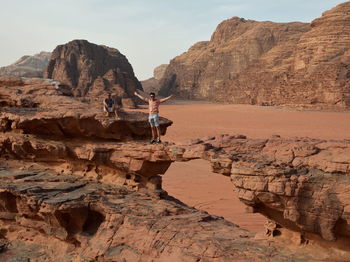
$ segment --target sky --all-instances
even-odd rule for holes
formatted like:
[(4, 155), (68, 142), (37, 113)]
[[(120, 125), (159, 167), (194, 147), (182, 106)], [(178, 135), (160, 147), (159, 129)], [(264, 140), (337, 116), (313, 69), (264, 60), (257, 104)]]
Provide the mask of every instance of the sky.
[(330, 0), (169, 0), (0, 0), (0, 66), (5, 66), (11, 64), (24, 55), (33, 55), (42, 51), (52, 51), (57, 45), (64, 44), (75, 39), (85, 39), (92, 43), (106, 45), (117, 49), (126, 56), (133, 67), (135, 73), (140, 81), (152, 77), (154, 68), (161, 64), (167, 64), (174, 57), (186, 51), (196, 42), (209, 40), (217, 25), (224, 20), (236, 16), (259, 21), (290, 22), (298, 21), (309, 22), (318, 17), (324, 12), (345, 1)]

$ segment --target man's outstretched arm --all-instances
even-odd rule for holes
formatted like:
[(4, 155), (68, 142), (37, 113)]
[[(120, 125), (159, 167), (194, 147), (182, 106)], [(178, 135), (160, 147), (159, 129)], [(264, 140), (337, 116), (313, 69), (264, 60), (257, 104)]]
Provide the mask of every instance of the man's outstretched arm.
[(158, 100), (161, 102), (161, 103), (166, 101), (170, 99), (176, 95), (173, 94), (169, 96), (164, 98)]
[(134, 95), (138, 97), (142, 100), (146, 102), (148, 102), (148, 98), (146, 98), (139, 94), (138, 94), (135, 90)]

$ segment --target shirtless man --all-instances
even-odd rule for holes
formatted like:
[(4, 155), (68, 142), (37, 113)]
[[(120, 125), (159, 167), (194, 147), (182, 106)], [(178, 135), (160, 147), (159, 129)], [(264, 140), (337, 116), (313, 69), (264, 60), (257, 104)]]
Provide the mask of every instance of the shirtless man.
[(135, 91), (134, 94), (141, 99), (149, 104), (149, 115), (148, 119), (151, 127), (152, 135), (152, 139), (150, 143), (152, 144), (157, 143), (161, 143), (160, 137), (159, 118), (158, 113), (159, 115), (159, 104), (168, 100), (174, 96), (175, 95), (171, 95), (167, 97), (162, 99), (158, 99), (155, 97), (155, 93), (151, 92), (150, 94), (150, 98), (146, 98), (142, 96)]

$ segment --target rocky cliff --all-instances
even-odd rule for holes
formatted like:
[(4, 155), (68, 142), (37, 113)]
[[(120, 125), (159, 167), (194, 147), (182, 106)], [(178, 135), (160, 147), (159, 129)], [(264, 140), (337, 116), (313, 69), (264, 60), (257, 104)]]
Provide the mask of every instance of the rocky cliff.
[(168, 64), (162, 64), (154, 69), (153, 77), (146, 80), (141, 81), (142, 86), (145, 92), (148, 93), (153, 92), (157, 94), (159, 93), (160, 85), (160, 81), (163, 77), (165, 73), (168, 66)]
[(43, 73), (48, 63), (51, 56), (51, 53), (47, 52), (39, 52), (41, 53), (31, 56), (24, 56), (22, 57), (14, 63), (8, 66), (2, 67), (0, 69), (0, 76), (26, 77), (43, 77)]
[[(350, 141), (331, 141), (303, 138), (284, 139), (277, 136), (267, 139), (249, 139), (242, 135), (223, 135), (187, 141), (180, 143), (150, 144), (144, 141), (150, 137), (146, 114), (125, 111), (121, 120), (104, 117), (97, 106), (63, 95), (60, 87), (44, 80), (23, 80), (19, 78), (0, 78), (0, 94), (7, 93), (1, 97), (0, 132), (0, 261), (90, 261), (254, 261), (346, 261), (349, 256), (350, 228), (349, 223)], [(255, 237), (250, 233), (223, 219), (194, 209), (167, 195), (162, 189), (162, 177), (173, 161), (189, 161), (194, 159), (203, 159), (210, 162), (214, 172), (231, 177), (233, 185), (239, 192), (238, 197), (254, 212), (260, 212), (272, 220), (266, 226), (266, 235)], [(163, 134), (170, 124), (169, 120), (161, 119)]]
[(66, 44), (57, 46), (53, 52), (45, 72), (44, 77), (58, 81), (72, 88), (76, 96), (87, 96), (91, 98), (110, 92), (120, 99), (128, 106), (134, 106), (132, 101), (136, 98), (133, 94), (136, 89), (142, 89), (141, 85), (135, 76), (132, 67), (125, 56), (116, 49), (101, 45), (92, 44), (85, 40), (75, 40)]
[(350, 27), (350, 2), (346, 2), (324, 13), (321, 18), (315, 19), (311, 24), (301, 23), (286, 23), (258, 22), (235, 17), (220, 23), (209, 41), (200, 42), (194, 45), (186, 52), (171, 61), (161, 82), (160, 94), (167, 95), (173, 92), (186, 99), (202, 99), (223, 102), (268, 105), (292, 105), (311, 106), (315, 108), (350, 108), (350, 71), (349, 67)]

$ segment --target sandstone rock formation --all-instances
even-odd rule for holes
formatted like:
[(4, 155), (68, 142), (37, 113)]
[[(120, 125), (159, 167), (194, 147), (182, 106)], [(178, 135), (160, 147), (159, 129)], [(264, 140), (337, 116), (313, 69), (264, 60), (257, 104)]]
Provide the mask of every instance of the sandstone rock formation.
[(123, 187), (112, 186), (91, 181), (80, 180), (73, 176), (41, 170), (36, 167), (26, 168), (21, 171), (14, 172), (3, 168), (0, 172), (0, 196), (1, 206), (0, 221), (2, 237), (6, 238), (5, 247), (0, 254), (1, 261), (64, 261), (99, 261), (103, 262), (126, 261), (168, 261), (219, 261), (266, 261), (314, 261), (309, 255), (293, 254), (293, 260), (289, 258), (289, 250), (281, 246), (270, 246), (254, 239), (252, 234), (222, 219), (188, 207), (159, 191), (145, 191), (133, 192)]
[[(1, 109), (2, 122), (1, 131), (5, 132), (16, 130), (26, 134), (39, 134), (48, 136), (63, 137), (88, 137), (117, 140), (144, 139), (150, 137), (150, 131), (147, 122), (147, 114), (143, 113), (133, 112), (128, 113), (122, 112), (122, 120), (115, 120), (105, 117), (102, 111), (102, 102), (104, 97), (94, 103), (89, 103), (84, 100), (80, 101), (72, 97), (65, 95), (67, 90), (65, 87), (49, 80), (35, 79), (22, 80), (21, 78), (0, 78), (0, 105), (10, 107)], [(166, 129), (172, 122), (160, 117), (160, 125), (161, 133), (165, 134)]]
[(47, 68), (44, 75), (47, 78), (58, 81), (73, 88), (75, 95), (80, 96), (88, 96), (92, 99), (97, 96), (104, 95), (109, 92), (120, 98), (126, 105), (130, 105), (135, 98), (133, 94), (136, 89), (142, 89), (141, 85), (135, 76), (132, 67), (125, 56), (116, 49), (101, 45), (92, 44), (85, 40), (75, 40), (66, 44), (57, 46), (53, 52)]
[(220, 23), (209, 41), (200, 42), (194, 45), (186, 52), (171, 61), (161, 82), (160, 95), (166, 95), (175, 92), (181, 97), (187, 99), (202, 99), (223, 102), (268, 105), (289, 105), (310, 106), (316, 108), (350, 108), (350, 88), (349, 49), (350, 45), (349, 18), (350, 2), (346, 2), (324, 13), (322, 17), (315, 20), (310, 24), (302, 23), (284, 23), (258, 22), (235, 17)]
[(146, 93), (154, 92), (154, 93), (158, 94), (160, 87), (160, 81), (163, 77), (165, 73), (168, 66), (168, 64), (162, 64), (154, 69), (153, 77), (149, 79), (142, 81), (141, 82), (143, 89)]
[(0, 67), (0, 76), (26, 77), (43, 77), (43, 73), (48, 63), (51, 56), (51, 52), (39, 52), (41, 53), (31, 56), (24, 56), (22, 57), (14, 63), (8, 66), (2, 67)]
[(315, 233), (321, 235), (325, 240), (333, 241), (338, 238), (345, 238), (349, 240), (350, 235), (349, 212), (349, 193), (348, 188), (350, 169), (350, 141), (329, 141), (305, 138), (283, 139), (277, 136), (267, 140), (257, 139), (247, 139), (242, 136), (224, 136), (195, 141), (186, 146), (177, 145), (174, 149), (176, 153), (176, 159), (183, 159), (202, 158), (210, 161), (214, 171), (226, 175), (230, 175), (234, 185), (238, 190), (238, 196), (246, 204), (285, 227), (307, 233)]
[[(151, 135), (145, 133), (147, 119), (145, 114), (125, 112), (121, 121), (101, 117), (96, 106), (59, 93), (60, 87), (43, 80), (23, 80), (19, 78), (0, 78), (0, 94), (4, 93), (0, 116), (0, 203), (0, 261), (7, 261), (91, 261), (301, 261), (345, 261), (349, 257), (350, 227), (350, 202), (348, 186), (350, 182), (350, 141), (330, 141), (302, 138), (284, 139), (277, 136), (267, 139), (249, 139), (242, 135), (224, 135), (192, 140), (181, 143), (149, 144), (143, 140)], [(262, 213), (273, 221), (267, 224), (268, 239), (255, 239), (252, 234), (220, 218), (191, 208), (167, 195), (161, 188), (162, 177), (173, 161), (189, 161), (193, 159), (204, 159), (210, 162), (214, 172), (231, 177), (233, 184), (238, 190), (240, 199), (254, 211)], [(302, 246), (290, 247), (290, 238), (294, 239)], [(171, 122), (163, 118), (162, 123), (164, 132)], [(283, 242), (276, 243), (273, 236)], [(332, 247), (330, 251), (321, 246)]]

